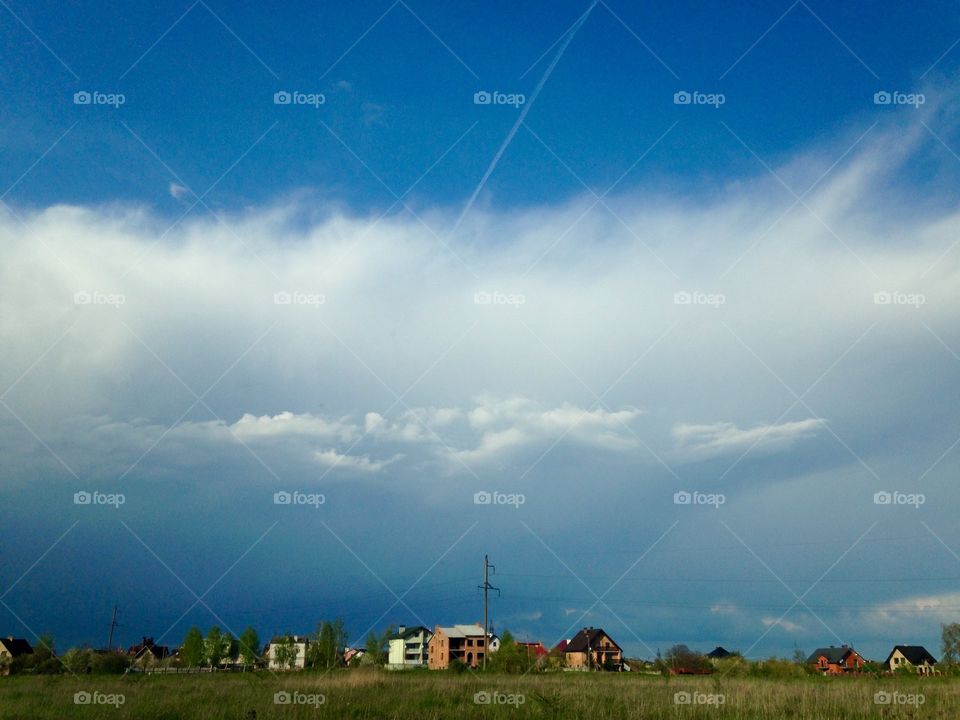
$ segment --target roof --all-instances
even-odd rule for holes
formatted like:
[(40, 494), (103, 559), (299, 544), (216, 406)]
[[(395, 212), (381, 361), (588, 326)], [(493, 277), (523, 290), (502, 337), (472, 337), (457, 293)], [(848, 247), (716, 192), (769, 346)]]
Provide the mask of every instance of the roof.
[(433, 635), (433, 631), (423, 626), (407, 627), (401, 632), (396, 632), (389, 636), (388, 640), (405, 639), (423, 633), (429, 636)]
[(707, 657), (715, 659), (720, 659), (728, 657), (732, 654), (721, 646), (717, 646), (714, 650), (707, 654)]
[(908, 662), (914, 665), (920, 665), (925, 663), (936, 664), (937, 660), (922, 646), (896, 645), (886, 659), (885, 664), (889, 662), (894, 653), (899, 650), (902, 655), (906, 658)]
[(284, 636), (276, 636), (271, 639), (267, 646), (268, 647), (272, 644), (278, 644), (289, 641), (295, 644), (309, 644), (309, 638), (304, 636), (290, 635)]
[(595, 648), (599, 646), (601, 640), (605, 637), (618, 649), (622, 650), (602, 628), (584, 628), (568, 641), (564, 649), (565, 652), (586, 652), (589, 648)]
[(532, 653), (537, 657), (547, 656), (548, 652), (542, 642), (518, 642), (517, 645), (526, 649), (528, 653)]
[(17, 657), (26, 654), (32, 654), (33, 650), (29, 643), (26, 639), (18, 638), (9, 637), (5, 638), (0, 638), (0, 644), (9, 652), (12, 657)]
[(848, 646), (834, 647), (833, 646), (826, 648), (819, 648), (812, 653), (807, 659), (808, 664), (816, 664), (821, 656), (826, 658), (829, 663), (842, 663), (849, 654), (857, 652), (854, 649)]
[(442, 627), (438, 626), (438, 631), (442, 632), (449, 637), (453, 638), (476, 637), (484, 637), (484, 632), (483, 628), (476, 624), (470, 625), (463, 625), (459, 624), (448, 627)]

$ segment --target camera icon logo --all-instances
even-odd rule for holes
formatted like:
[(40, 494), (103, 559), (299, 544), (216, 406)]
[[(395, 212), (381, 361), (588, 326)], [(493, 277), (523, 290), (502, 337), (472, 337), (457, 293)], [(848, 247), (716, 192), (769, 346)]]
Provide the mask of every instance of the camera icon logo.
[(679, 305), (690, 305), (692, 302), (692, 296), (690, 292), (686, 291), (681, 291), (674, 294), (674, 304)]
[(480, 691), (474, 694), (474, 703), (479, 704), (486, 705), (491, 704), (492, 698), (490, 693), (486, 691)]
[(291, 504), (292, 500), (292, 494), (286, 491), (279, 491), (275, 492), (273, 496), (274, 504), (281, 505), (287, 505)]
[(874, 94), (874, 103), (878, 105), (887, 105), (891, 104), (892, 100), (892, 96), (890, 92), (886, 91), (879, 91)]
[(673, 100), (674, 104), (679, 105), (687, 105), (691, 104), (692, 100), (692, 96), (689, 92), (685, 91), (679, 91), (674, 93)]
[(474, 494), (474, 504), (481, 505), (488, 505), (492, 503), (492, 493), (485, 491), (481, 491)]
[(81, 105), (87, 105), (91, 104), (92, 98), (91, 94), (87, 91), (79, 91), (73, 94), (73, 100), (74, 104)]
[(90, 693), (86, 691), (80, 691), (73, 694), (74, 704), (81, 705), (87, 705), (91, 703), (92, 697)]
[(674, 694), (674, 703), (680, 705), (691, 704), (692, 698), (691, 693), (686, 691), (679, 691)]
[(89, 305), (92, 301), (92, 297), (90, 292), (86, 291), (79, 291), (74, 294), (74, 304), (79, 305)]
[(92, 496), (90, 492), (86, 491), (79, 491), (74, 494), (74, 504), (79, 505), (87, 505), (91, 504)]
[(692, 500), (692, 494), (686, 491), (680, 491), (673, 494), (675, 495), (673, 497), (674, 504), (682, 505), (686, 505), (691, 504)]
[(885, 691), (878, 691), (874, 696), (874, 700), (875, 704), (888, 705), (892, 703), (892, 693)]
[(892, 494), (887, 491), (881, 491), (874, 494), (874, 503), (878, 505), (888, 505), (892, 504)]
[(291, 704), (292, 700), (292, 696), (290, 692), (286, 691), (279, 691), (274, 694), (274, 704), (281, 705), (287, 705)]
[(487, 105), (491, 104), (492, 100), (492, 96), (490, 92), (486, 91), (479, 91), (474, 94), (473, 102), (477, 105)]
[(292, 304), (292, 294), (284, 291), (274, 293), (274, 304), (279, 305), (288, 305)]
[(290, 93), (286, 91), (279, 91), (273, 94), (273, 100), (274, 104), (279, 105), (288, 105), (292, 102), (292, 97)]

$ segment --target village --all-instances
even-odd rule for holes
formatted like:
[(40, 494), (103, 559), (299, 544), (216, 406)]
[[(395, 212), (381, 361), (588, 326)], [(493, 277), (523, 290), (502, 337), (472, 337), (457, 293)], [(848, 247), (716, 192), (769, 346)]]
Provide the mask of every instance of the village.
[[(549, 648), (541, 641), (518, 641), (507, 631), (501, 636), (477, 623), (433, 627), (397, 625), (378, 635), (371, 632), (363, 646), (346, 645), (342, 622), (321, 623), (313, 636), (290, 634), (274, 637), (262, 646), (251, 627), (237, 639), (215, 627), (204, 636), (193, 627), (179, 647), (157, 644), (150, 636), (131, 646), (105, 649), (73, 648), (59, 656), (54, 653), (52, 639), (40, 637), (34, 645), (24, 638), (0, 637), (0, 674), (115, 673), (171, 674), (213, 672), (287, 672), (317, 669), (379, 667), (392, 671), (480, 671), (486, 669), (502, 672), (560, 671), (630, 672), (673, 675), (707, 675), (723, 671), (733, 663), (750, 664), (740, 653), (718, 646), (707, 652), (696, 652), (683, 645), (674, 645), (654, 660), (628, 659), (619, 643), (602, 628), (586, 627)], [(933, 676), (943, 674), (942, 665), (923, 645), (894, 645), (883, 660), (868, 660), (848, 644), (821, 647), (806, 656), (797, 650), (791, 663), (807, 674), (829, 676), (869, 674)], [(952, 625), (943, 627), (945, 648), (960, 626)], [(773, 658), (756, 664), (789, 662)]]

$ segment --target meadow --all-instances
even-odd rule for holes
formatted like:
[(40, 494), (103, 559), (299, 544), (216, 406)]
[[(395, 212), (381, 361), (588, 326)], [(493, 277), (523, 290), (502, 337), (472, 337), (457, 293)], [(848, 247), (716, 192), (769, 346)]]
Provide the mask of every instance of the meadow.
[(625, 673), (620, 674), (555, 672), (524, 676), (420, 671), (400, 673), (372, 669), (313, 673), (274, 673), (99, 676), (0, 676), (0, 719), (30, 720), (73, 718), (135, 718), (139, 720), (253, 720), (311, 718), (395, 719), (488, 718), (588, 718), (592, 720), (707, 718), (722, 720), (790, 718), (800, 720), (891, 718), (960, 718), (960, 680), (955, 678), (871, 677), (826, 678), (815, 676), (793, 679), (697, 677), (665, 677)]

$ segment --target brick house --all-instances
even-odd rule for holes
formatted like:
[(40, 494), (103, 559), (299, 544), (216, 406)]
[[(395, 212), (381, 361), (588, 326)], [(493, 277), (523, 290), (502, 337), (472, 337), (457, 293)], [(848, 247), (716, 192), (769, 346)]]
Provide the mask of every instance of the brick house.
[(429, 642), (428, 657), (428, 667), (433, 670), (447, 669), (453, 660), (460, 660), (470, 667), (475, 668), (482, 664), (487, 645), (484, 630), (480, 625), (456, 625), (448, 627), (436, 626), (434, 633)]
[(857, 672), (863, 667), (865, 660), (851, 646), (843, 645), (839, 647), (832, 646), (825, 648), (817, 648), (807, 659), (807, 664), (815, 666), (816, 670), (825, 675), (837, 675), (846, 673)]

